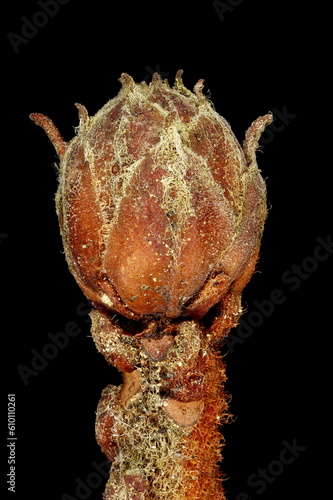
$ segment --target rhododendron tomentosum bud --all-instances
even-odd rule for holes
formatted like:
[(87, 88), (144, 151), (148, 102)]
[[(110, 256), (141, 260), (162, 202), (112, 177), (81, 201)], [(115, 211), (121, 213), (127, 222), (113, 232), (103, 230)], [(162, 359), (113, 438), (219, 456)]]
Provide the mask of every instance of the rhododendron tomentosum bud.
[[(104, 391), (97, 415), (96, 436), (103, 450), (114, 463), (104, 498), (138, 500), (154, 498), (215, 500), (224, 498), (216, 463), (219, 459), (221, 446), (217, 426), (219, 413), (225, 415), (227, 398), (220, 386), (225, 378), (223, 365), (216, 350), (219, 342), (237, 322), (241, 311), (241, 292), (255, 270), (266, 213), (266, 188), (257, 166), (255, 155), (261, 133), (272, 120), (271, 114), (260, 117), (248, 128), (242, 149), (225, 119), (218, 115), (203, 93), (203, 79), (196, 84), (193, 93), (184, 86), (180, 70), (172, 87), (155, 74), (150, 84), (136, 84), (128, 74), (121, 75), (122, 89), (91, 119), (83, 105), (77, 104), (80, 122), (77, 134), (69, 143), (65, 142), (50, 119), (34, 112), (30, 117), (47, 132), (60, 158), (59, 182), (56, 204), (67, 263), (77, 282), (95, 309), (91, 314), (93, 339), (107, 360), (124, 373), (122, 389), (109, 387)], [(130, 451), (128, 427), (139, 436), (138, 453), (135, 460)], [(156, 435), (166, 449), (154, 452), (147, 433)], [(118, 447), (123, 448), (122, 463), (117, 454)], [(163, 453), (169, 456), (175, 453), (168, 466)], [(140, 425), (140, 411), (145, 417)]]

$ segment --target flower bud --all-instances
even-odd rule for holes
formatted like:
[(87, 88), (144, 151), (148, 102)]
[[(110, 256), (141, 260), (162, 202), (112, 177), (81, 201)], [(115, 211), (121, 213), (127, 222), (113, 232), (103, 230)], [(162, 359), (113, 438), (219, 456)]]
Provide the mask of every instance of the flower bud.
[(265, 186), (256, 163), (255, 154), (261, 132), (272, 119), (270, 114), (258, 118), (249, 129), (242, 149), (225, 119), (218, 115), (210, 102), (202, 93), (203, 79), (196, 83), (193, 94), (184, 85), (179, 70), (172, 88), (156, 74), (149, 86), (144, 82), (137, 85), (127, 73), (121, 76), (122, 87), (118, 95), (112, 99), (91, 119), (83, 105), (78, 105), (80, 121), (77, 135), (66, 145), (50, 119), (38, 114), (30, 115), (35, 122), (43, 127), (54, 144), (61, 159), (56, 203), (67, 262), (76, 280), (96, 308), (110, 315), (118, 313), (128, 318), (138, 320), (151, 317), (175, 318), (189, 316), (199, 319), (231, 292), (240, 293), (252, 274), (257, 258), (266, 212)]
[(135, 84), (130, 76), (123, 74), (121, 92), (90, 119), (84, 106), (78, 104), (80, 124), (76, 136), (67, 144), (50, 119), (38, 113), (30, 117), (47, 132), (60, 158), (59, 182), (56, 204), (67, 262), (76, 280), (95, 308), (91, 313), (93, 338), (99, 351), (124, 374), (121, 387), (108, 386), (103, 392), (96, 416), (96, 438), (102, 450), (113, 463), (104, 495), (105, 500), (151, 498), (186, 500), (225, 500), (219, 467), (222, 446), (218, 426), (228, 421), (228, 396), (222, 387), (226, 379), (224, 362), (218, 352), (219, 342), (237, 321), (241, 311), (240, 296), (255, 267), (266, 214), (266, 196), (265, 185), (257, 167), (255, 155), (261, 133), (272, 118), (270, 114), (258, 118), (248, 129), (242, 149), (225, 120), (216, 113), (208, 99), (202, 94), (203, 80), (196, 83), (193, 94), (183, 84), (179, 70), (172, 88), (156, 74), (149, 86), (145, 83)]

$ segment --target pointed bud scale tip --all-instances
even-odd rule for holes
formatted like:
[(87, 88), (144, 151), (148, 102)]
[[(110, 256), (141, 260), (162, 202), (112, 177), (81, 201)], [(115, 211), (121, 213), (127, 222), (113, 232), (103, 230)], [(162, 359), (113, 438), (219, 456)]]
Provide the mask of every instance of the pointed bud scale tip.
[(52, 121), (46, 116), (39, 113), (30, 113), (29, 117), (35, 124), (43, 128), (43, 129), (49, 138), (55, 148), (58, 155), (60, 159), (64, 156), (67, 146), (67, 144), (62, 137), (59, 131)]
[(259, 146), (259, 142), (261, 135), (267, 126), (269, 126), (273, 121), (273, 113), (268, 113), (265, 115), (260, 117), (253, 121), (251, 125), (246, 132), (245, 140), (243, 146), (244, 153), (249, 165), (255, 160), (255, 155), (257, 150)]
[(122, 85), (122, 88), (125, 89), (133, 90), (135, 86), (135, 83), (132, 77), (126, 73), (122, 73), (120, 78), (119, 79)]
[(204, 86), (204, 80), (202, 79), (200, 79), (196, 84), (194, 87), (194, 92), (198, 98), (200, 100), (204, 100), (206, 99), (204, 95), (203, 94), (202, 90)]
[(156, 85), (157, 83), (157, 85), (162, 82), (162, 78), (160, 74), (156, 72), (155, 72), (152, 77), (152, 79), (151, 84)]
[(266, 189), (256, 163), (255, 154), (261, 133), (272, 118), (270, 114), (255, 120), (247, 132), (242, 149), (228, 124), (213, 108), (202, 92), (204, 79), (199, 79), (193, 93), (184, 86), (182, 78), (183, 70), (178, 70), (173, 88), (155, 72), (149, 86), (137, 83), (125, 72), (120, 77), (122, 88), (118, 95), (108, 103), (90, 120), (86, 108), (78, 103), (80, 125), (77, 135), (67, 144), (51, 120), (35, 112), (29, 117), (46, 131), (60, 158), (59, 188), (56, 197), (57, 208), (66, 257), (71, 271), (87, 297), (99, 308), (109, 315), (117, 313), (131, 319), (141, 320), (152, 317), (176, 318), (180, 316), (202, 318), (215, 304), (230, 300), (230, 293), (239, 294), (249, 279), (255, 267), (266, 214)]
[(182, 77), (182, 76), (184, 72), (181, 68), (180, 70), (177, 71), (175, 77), (175, 82), (180, 82), (180, 84), (183, 84)]
[(87, 109), (82, 104), (78, 103), (74, 103), (75, 107), (78, 109), (79, 117), (80, 127), (84, 127), (88, 124), (89, 120), (89, 117)]

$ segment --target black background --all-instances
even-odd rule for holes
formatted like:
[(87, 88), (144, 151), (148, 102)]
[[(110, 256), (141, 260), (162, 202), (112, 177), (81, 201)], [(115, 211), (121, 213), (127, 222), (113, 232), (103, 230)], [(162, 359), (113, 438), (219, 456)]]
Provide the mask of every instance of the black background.
[[(42, 9), (35, 0), (5, 4), (2, 110), (1, 223), (1, 286), (4, 394), (0, 405), (6, 417), (6, 393), (16, 393), (17, 429), (16, 456), (16, 494), (8, 493), (10, 498), (60, 500), (65, 493), (80, 499), (76, 492), (77, 478), (85, 482), (94, 469), (91, 462), (105, 460), (94, 439), (95, 410), (102, 390), (108, 383), (120, 383), (120, 377), (96, 350), (90, 335), (84, 297), (69, 273), (63, 254), (53, 200), (57, 182), (53, 165), (58, 159), (43, 131), (32, 124), (27, 115), (38, 111), (51, 117), (67, 141), (71, 139), (78, 122), (74, 101), (84, 104), (91, 115), (119, 92), (119, 75), (126, 71), (137, 81), (150, 78), (155, 69), (172, 82), (177, 69), (184, 69), (184, 84), (191, 89), (201, 77), (217, 111), (229, 121), (240, 142), (248, 126), (258, 116), (274, 110), (290, 114), (287, 124), (276, 117), (277, 132), (270, 135), (257, 159), (267, 182), (269, 209), (258, 270), (244, 292), (244, 304), (249, 309), (245, 320), (255, 308), (253, 301), (268, 300), (273, 289), (280, 289), (286, 299), (226, 356), (234, 422), (226, 427), (223, 470), (229, 478), (225, 484), (228, 500), (243, 500), (242, 491), (252, 500), (314, 498), (324, 498), (327, 477), (325, 452), (330, 450), (325, 420), (328, 409), (329, 352), (331, 325), (329, 278), (332, 257), (316, 264), (311, 258), (321, 236), (325, 242), (331, 231), (331, 160), (327, 121), (329, 113), (327, 31), (325, 20), (329, 15), (321, 6), (302, 2), (234, 1), (222, 19), (211, 1), (113, 2), (71, 0), (45, 22), (35, 14)], [(32, 348), (41, 353), (50, 340), (48, 334), (62, 331), (72, 321), (82, 331), (41, 370), (29, 376), (26, 386), (17, 368), (20, 364), (31, 368)], [(278, 460), (285, 441), (307, 448), (260, 493), (247, 482), (250, 475)], [(45, 24), (14, 50), (7, 33), (22, 34), (23, 16)], [(294, 291), (281, 277), (295, 265), (312, 265), (317, 268), (301, 279)], [(85, 498), (100, 499), (106, 479)], [(6, 431), (1, 444), (5, 450)], [(7, 463), (1, 469), (7, 473)]]

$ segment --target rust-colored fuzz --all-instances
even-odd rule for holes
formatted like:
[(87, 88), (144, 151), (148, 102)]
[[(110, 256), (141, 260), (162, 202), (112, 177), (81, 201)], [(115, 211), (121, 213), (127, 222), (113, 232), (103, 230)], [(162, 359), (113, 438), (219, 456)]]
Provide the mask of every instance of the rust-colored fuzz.
[(261, 132), (273, 120), (270, 113), (252, 122), (241, 148), (225, 119), (218, 115), (202, 92), (203, 79), (196, 84), (193, 93), (184, 86), (180, 70), (172, 87), (155, 74), (150, 84), (136, 84), (128, 74), (121, 75), (122, 89), (91, 119), (83, 105), (78, 104), (80, 123), (77, 134), (69, 143), (65, 142), (50, 119), (37, 113), (30, 116), (48, 134), (60, 158), (59, 187), (56, 196), (56, 205), (66, 257), (70, 270), (94, 309), (91, 313), (93, 339), (106, 360), (123, 373), (123, 384), (119, 387), (109, 386), (104, 390), (97, 410), (96, 439), (112, 465), (104, 496), (105, 500), (221, 500), (225, 497), (218, 463), (221, 459), (222, 439), (218, 426), (228, 420), (228, 395), (224, 392), (225, 368), (219, 352), (222, 339), (237, 322), (241, 313), (241, 293), (255, 269), (266, 213), (266, 194), (265, 185), (257, 166), (255, 155)]

